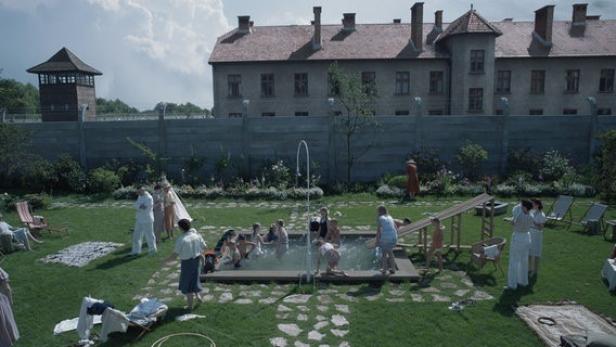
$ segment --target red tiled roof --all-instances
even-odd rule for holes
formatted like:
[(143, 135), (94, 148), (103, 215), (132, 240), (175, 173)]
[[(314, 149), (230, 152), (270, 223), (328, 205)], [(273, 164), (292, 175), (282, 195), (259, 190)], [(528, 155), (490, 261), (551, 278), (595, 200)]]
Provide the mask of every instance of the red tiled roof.
[(498, 36), (502, 34), (500, 30), (495, 27), (482, 17), (474, 10), (472, 9), (448, 25), (441, 35), (438, 37), (437, 42), (453, 35), (474, 33), (491, 34)]
[[(313, 27), (309, 25), (277, 26), (258, 26), (249, 34), (241, 35), (235, 29), (219, 38), (209, 58), (209, 63), (263, 61), (286, 61), (400, 59), (423, 59), (448, 58), (448, 52), (436, 49), (434, 45), (424, 44), (422, 53), (416, 53), (410, 43), (411, 29), (410, 24), (406, 23), (401, 24), (390, 23), (386, 24), (356, 24), (356, 30), (350, 33), (342, 32), (342, 25), (322, 25), (322, 49), (313, 52), (311, 45)], [(616, 56), (616, 20), (587, 20), (583, 38), (569, 34), (570, 21), (555, 21), (553, 25), (553, 46), (549, 50), (533, 39), (534, 22), (489, 22), (491, 29), (503, 33), (496, 40), (496, 58), (543, 56), (598, 56), (602, 55)], [(427, 36), (433, 28), (433, 24), (426, 23), (423, 27), (424, 43)], [(480, 16), (473, 16), (471, 30), (478, 30), (483, 26), (474, 21)], [(439, 35), (439, 39), (448, 31), (452, 24), (443, 24), (444, 32)]]
[(96, 69), (86, 64), (67, 48), (63, 47), (47, 61), (41, 64), (35, 66), (27, 70), (27, 72), (34, 73), (57, 72), (83, 72), (94, 75), (102, 75), (102, 73)]

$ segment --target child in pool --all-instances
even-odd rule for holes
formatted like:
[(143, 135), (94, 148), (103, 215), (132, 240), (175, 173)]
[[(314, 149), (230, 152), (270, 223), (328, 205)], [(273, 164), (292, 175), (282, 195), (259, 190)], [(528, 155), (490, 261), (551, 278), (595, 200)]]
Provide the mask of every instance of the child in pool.
[(283, 255), (287, 253), (288, 247), (288, 234), (284, 226), (284, 221), (279, 219), (276, 223), (277, 236), (276, 243), (276, 258), (281, 259)]
[(331, 243), (336, 247), (340, 247), (341, 243), (341, 235), (337, 220), (333, 218), (329, 219), (328, 227), (328, 231), (326, 237), (325, 236), (325, 241)]
[(239, 252), (242, 259), (247, 259), (250, 253), (256, 249), (257, 248), (257, 244), (253, 242), (247, 241), (245, 235), (241, 234), (240, 234), (237, 239), (237, 247)]
[(338, 264), (340, 259), (340, 254), (333, 244), (325, 241), (323, 239), (319, 238), (316, 243), (318, 249), (316, 270), (315, 275), (320, 272), (320, 263), (321, 257), (325, 257), (327, 261), (327, 267), (326, 274), (333, 275), (341, 275), (346, 276), (345, 272), (337, 269)]
[(240, 263), (242, 258), (239, 250), (236, 244), (235, 240), (226, 240), (221, 250), (222, 255), (221, 260), (221, 264), (233, 264), (234, 268), (238, 268), (242, 265)]
[(435, 217), (431, 218), (432, 226), (434, 227), (432, 235), (432, 243), (427, 257), (426, 266), (428, 268), (431, 266), (432, 257), (436, 255), (438, 262), (439, 271), (443, 271), (443, 242), (444, 236), (443, 234), (444, 230), (444, 226), (442, 226), (439, 218)]

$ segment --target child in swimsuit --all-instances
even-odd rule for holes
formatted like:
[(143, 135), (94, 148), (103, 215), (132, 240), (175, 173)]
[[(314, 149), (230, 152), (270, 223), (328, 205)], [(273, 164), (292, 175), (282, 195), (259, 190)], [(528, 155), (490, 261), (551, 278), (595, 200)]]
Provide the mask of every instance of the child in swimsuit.
[(340, 260), (340, 254), (337, 250), (332, 243), (326, 242), (322, 239), (318, 239), (317, 243), (318, 249), (318, 253), (316, 273), (314, 274), (318, 274), (320, 270), (320, 260), (323, 256), (327, 261), (327, 267), (326, 274), (337, 275), (347, 275), (342, 271), (337, 269), (338, 264)]
[(438, 263), (439, 270), (442, 271), (443, 269), (443, 243), (444, 235), (443, 237), (444, 226), (442, 226), (439, 218), (434, 217), (430, 220), (432, 220), (432, 224), (434, 228), (432, 235), (432, 243), (427, 257), (427, 261), (426, 265), (429, 269), (431, 263), (432, 257), (436, 255)]

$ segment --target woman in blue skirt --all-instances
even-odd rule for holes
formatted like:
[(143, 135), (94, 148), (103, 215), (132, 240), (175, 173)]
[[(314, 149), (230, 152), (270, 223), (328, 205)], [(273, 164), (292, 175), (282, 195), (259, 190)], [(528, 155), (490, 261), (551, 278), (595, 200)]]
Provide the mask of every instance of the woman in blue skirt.
[(187, 301), (188, 309), (192, 310), (194, 297), (201, 303), (201, 298), (200, 293), (202, 289), (200, 278), (201, 259), (203, 253), (206, 248), (206, 244), (201, 236), (191, 225), (190, 221), (186, 219), (181, 219), (178, 223), (179, 228), (184, 232), (176, 241), (175, 246), (175, 254), (181, 259), (181, 269), (179, 281), (179, 290), (186, 295)]

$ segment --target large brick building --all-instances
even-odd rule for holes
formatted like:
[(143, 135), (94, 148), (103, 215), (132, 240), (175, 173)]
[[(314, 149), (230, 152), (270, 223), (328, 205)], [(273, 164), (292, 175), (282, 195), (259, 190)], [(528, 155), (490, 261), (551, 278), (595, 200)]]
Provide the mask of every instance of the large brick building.
[(355, 24), (355, 13), (345, 13), (341, 25), (321, 25), (321, 7), (314, 7), (313, 25), (255, 26), (248, 15), (238, 17), (238, 27), (218, 39), (209, 60), (213, 70), (214, 98), (214, 113), (216, 117), (253, 116), (288, 116), (325, 115), (339, 110), (338, 105), (329, 103), (328, 66), (335, 61), (345, 70), (360, 74), (363, 83), (375, 85), (377, 93), (376, 115), (406, 115), (414, 113), (412, 99), (421, 96), (425, 113), (434, 115), (495, 114), (502, 112), (501, 97), (508, 97), (511, 114), (585, 114), (589, 112), (587, 97), (595, 96), (599, 115), (616, 113), (614, 86), (616, 63), (616, 20), (601, 20), (599, 16), (588, 16), (586, 4), (574, 4), (571, 21), (554, 20), (554, 5), (536, 9), (534, 22), (518, 22), (508, 19), (498, 22), (489, 22), (472, 9), (451, 23), (442, 23), (442, 11), (436, 11), (434, 23), (423, 23), (423, 3), (415, 3), (411, 9), (411, 23), (407, 24), (396, 18), (389, 24)]

